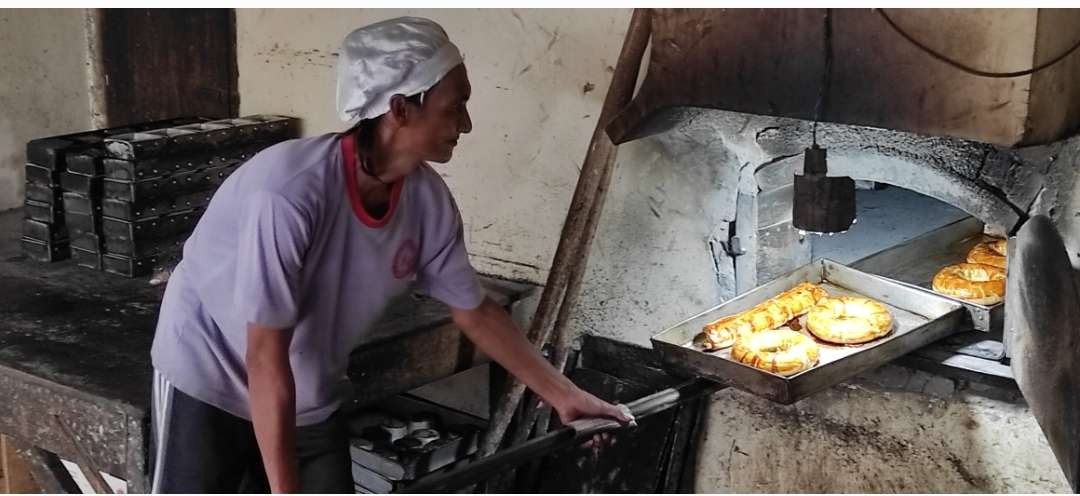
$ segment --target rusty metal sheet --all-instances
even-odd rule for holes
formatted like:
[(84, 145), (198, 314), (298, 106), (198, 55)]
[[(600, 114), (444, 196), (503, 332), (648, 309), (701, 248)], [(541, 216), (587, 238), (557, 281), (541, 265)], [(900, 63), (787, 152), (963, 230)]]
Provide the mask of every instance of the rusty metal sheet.
[(1005, 327), (1012, 332), (1013, 372), (1022, 392), (1045, 435), (1074, 492), (1080, 483), (1080, 363), (1076, 359), (1080, 352), (1080, 278), (1070, 262), (1061, 235), (1046, 216), (1034, 216), (1020, 230), (1008, 258)]

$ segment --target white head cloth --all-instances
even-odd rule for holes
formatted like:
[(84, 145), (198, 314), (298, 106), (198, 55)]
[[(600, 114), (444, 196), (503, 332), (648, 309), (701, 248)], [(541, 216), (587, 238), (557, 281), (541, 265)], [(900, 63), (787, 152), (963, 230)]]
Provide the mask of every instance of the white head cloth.
[(452, 69), (464, 61), (458, 49), (449, 39), (444, 29), (432, 20), (416, 17), (401, 17), (380, 22), (356, 29), (343, 40), (337, 67), (337, 107), (339, 118), (344, 121), (373, 118), (388, 112), (390, 98), (397, 93), (408, 96), (428, 90), (438, 82)]

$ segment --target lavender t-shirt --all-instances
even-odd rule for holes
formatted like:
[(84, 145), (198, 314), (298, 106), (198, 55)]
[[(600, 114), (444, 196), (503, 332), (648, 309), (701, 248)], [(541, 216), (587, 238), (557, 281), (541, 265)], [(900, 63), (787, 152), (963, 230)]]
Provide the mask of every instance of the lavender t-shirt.
[(296, 389), (297, 426), (317, 423), (328, 417), (340, 404), (349, 354), (364, 341), (366, 332), (390, 300), (415, 281), (417, 289), (455, 308), (472, 309), (481, 303), (485, 295), (467, 258), (460, 215), (444, 180), (426, 163), (392, 188), (389, 210), (377, 220), (364, 210), (357, 188), (353, 137), (329, 134), (281, 143), (260, 152), (222, 184), (184, 247), (183, 258), (167, 284), (152, 350), (153, 364), (176, 388), (193, 397), (241, 417), (250, 419), (245, 360), (248, 322), (293, 330), (290, 358)]

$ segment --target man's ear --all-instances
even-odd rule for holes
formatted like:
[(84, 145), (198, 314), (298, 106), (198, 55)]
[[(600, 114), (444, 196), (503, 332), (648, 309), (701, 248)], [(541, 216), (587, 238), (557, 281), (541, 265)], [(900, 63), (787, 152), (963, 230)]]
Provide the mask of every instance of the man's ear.
[(394, 94), (390, 100), (390, 110), (388, 112), (398, 126), (404, 126), (412, 119), (414, 110), (405, 96), (401, 94)]

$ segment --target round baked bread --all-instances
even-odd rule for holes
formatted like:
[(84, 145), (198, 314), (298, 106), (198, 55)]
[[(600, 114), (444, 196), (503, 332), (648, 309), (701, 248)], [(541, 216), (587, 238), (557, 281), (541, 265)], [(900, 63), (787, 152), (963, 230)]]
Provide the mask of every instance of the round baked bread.
[(970, 263), (988, 265), (1004, 269), (1006, 268), (1006, 240), (1002, 239), (997, 239), (980, 243), (974, 246), (969, 252), (967, 256), (967, 262)]
[(944, 267), (935, 276), (932, 283), (932, 288), (936, 292), (981, 305), (993, 305), (1001, 302), (1005, 292), (1005, 271), (1001, 268), (984, 264), (962, 263)]
[(815, 366), (819, 359), (819, 345), (810, 338), (800, 333), (784, 328), (768, 330), (740, 335), (733, 345), (731, 353), (733, 359), (756, 368), (784, 376), (791, 376)]
[(876, 301), (864, 297), (846, 296), (822, 298), (808, 313), (806, 325), (809, 331), (816, 337), (827, 342), (841, 344), (855, 344), (868, 342), (886, 335), (892, 330), (893, 320), (888, 308)]

